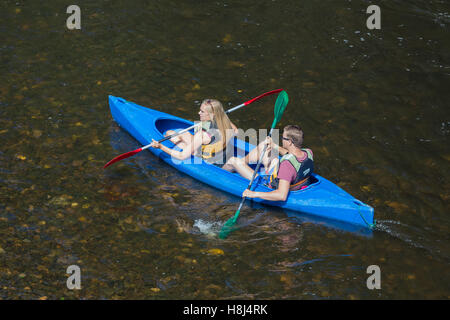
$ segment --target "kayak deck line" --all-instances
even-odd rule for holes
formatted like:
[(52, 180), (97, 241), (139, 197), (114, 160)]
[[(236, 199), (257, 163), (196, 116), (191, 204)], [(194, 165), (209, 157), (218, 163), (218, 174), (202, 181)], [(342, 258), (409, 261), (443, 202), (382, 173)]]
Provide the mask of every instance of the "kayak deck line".
[[(308, 187), (301, 190), (290, 191), (286, 201), (269, 201), (256, 198), (250, 200), (268, 205), (338, 221), (350, 223), (356, 226), (371, 229), (374, 224), (374, 209), (370, 206), (355, 198), (337, 185), (314, 172), (312, 176), (313, 182)], [(110, 95), (109, 100), (111, 114), (117, 123), (143, 145), (151, 143), (152, 139), (158, 140), (164, 137), (164, 133), (168, 130), (181, 130), (190, 127), (193, 122), (159, 111), (141, 106), (121, 98)], [(148, 150), (168, 164), (182, 172), (213, 187), (239, 197), (247, 187), (249, 181), (238, 174), (229, 172), (196, 156), (192, 156), (185, 161), (174, 159), (169, 155), (159, 149), (149, 148)], [(244, 155), (251, 151), (256, 146), (235, 137), (233, 142), (235, 150), (232, 150), (239, 155)], [(273, 190), (259, 183), (253, 190), (263, 192), (271, 191)], [(161, 143), (170, 148), (176, 147), (169, 139)]]

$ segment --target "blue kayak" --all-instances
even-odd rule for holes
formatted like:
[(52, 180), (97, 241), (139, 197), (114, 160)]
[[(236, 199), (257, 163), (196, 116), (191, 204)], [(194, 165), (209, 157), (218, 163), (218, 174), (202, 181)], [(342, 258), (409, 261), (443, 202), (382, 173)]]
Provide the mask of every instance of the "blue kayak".
[[(267, 205), (274, 206), (350, 224), (361, 227), (370, 228), (374, 222), (374, 211), (372, 207), (358, 200), (330, 181), (315, 173), (312, 177), (312, 182), (306, 189), (295, 191), (290, 191), (286, 201), (269, 201), (256, 198), (250, 200)], [(193, 126), (193, 122), (162, 112), (141, 106), (119, 97), (109, 96), (109, 102), (112, 115), (115, 121), (143, 145), (151, 143), (152, 139), (157, 140), (164, 138), (164, 133), (168, 130), (180, 130)], [(168, 164), (190, 176), (211, 186), (240, 197), (250, 181), (242, 177), (237, 173), (231, 173), (196, 156), (191, 156), (190, 161), (182, 161), (174, 159), (169, 155), (159, 149), (149, 148), (152, 153)], [(234, 144), (235, 150), (241, 149), (237, 154), (248, 154), (255, 146), (234, 137)], [(254, 189), (256, 191), (267, 192), (272, 190), (262, 184), (258, 184)], [(162, 143), (169, 148), (176, 147), (169, 139)]]

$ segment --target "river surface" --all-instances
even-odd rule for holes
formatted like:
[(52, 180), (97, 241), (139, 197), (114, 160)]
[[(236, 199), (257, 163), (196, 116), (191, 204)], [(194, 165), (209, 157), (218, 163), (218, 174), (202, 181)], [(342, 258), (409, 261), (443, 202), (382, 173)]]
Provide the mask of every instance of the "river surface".
[[(450, 6), (448, 1), (363, 1), (359, 0), (297, 1), (77, 1), (81, 11), (81, 31), (66, 28), (67, 1), (4, 1), (0, 2), (0, 299), (450, 299), (449, 135), (450, 131)], [(146, 151), (103, 170), (103, 165), (117, 155), (137, 148), (140, 144), (116, 124), (111, 116), (107, 99), (110, 94), (187, 119), (196, 120), (200, 100), (217, 97), (228, 109), (264, 92), (283, 87), (291, 99), (279, 127), (292, 123), (301, 125), (305, 133), (305, 145), (314, 151), (316, 172), (374, 208), (377, 225), (373, 231), (349, 231), (326, 221), (274, 208), (245, 204), (237, 229), (225, 240), (218, 239), (217, 230), (236, 210), (240, 200), (182, 174)], [(240, 129), (271, 127), (275, 97), (268, 97), (229, 116)], [(381, 30), (368, 30), (366, 8), (372, 3), (381, 7)], [(69, 290), (66, 285), (68, 265), (80, 266), (82, 290)], [(368, 290), (368, 266), (380, 266), (381, 289)]]

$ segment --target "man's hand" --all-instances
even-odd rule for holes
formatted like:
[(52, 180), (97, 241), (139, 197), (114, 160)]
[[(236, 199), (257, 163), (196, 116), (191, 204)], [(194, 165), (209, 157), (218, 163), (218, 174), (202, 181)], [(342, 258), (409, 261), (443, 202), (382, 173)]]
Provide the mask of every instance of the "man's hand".
[(257, 193), (253, 191), (248, 190), (250, 189), (245, 189), (242, 195), (242, 196), (248, 198), (255, 198), (257, 197)]
[(265, 140), (265, 144), (267, 145), (266, 150), (269, 154), (271, 150), (272, 150), (273, 144), (272, 138), (269, 136), (267, 136)]

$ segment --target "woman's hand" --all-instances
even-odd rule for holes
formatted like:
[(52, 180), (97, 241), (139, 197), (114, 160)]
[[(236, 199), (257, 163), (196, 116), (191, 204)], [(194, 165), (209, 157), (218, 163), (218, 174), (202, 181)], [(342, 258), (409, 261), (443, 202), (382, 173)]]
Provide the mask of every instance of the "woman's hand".
[(152, 138), (152, 142), (150, 146), (151, 147), (158, 149), (162, 148), (161, 147), (161, 144), (155, 140), (153, 139)]
[(256, 192), (252, 191), (251, 191), (248, 189), (247, 189), (243, 192), (242, 196), (248, 198), (255, 198), (257, 197)]

